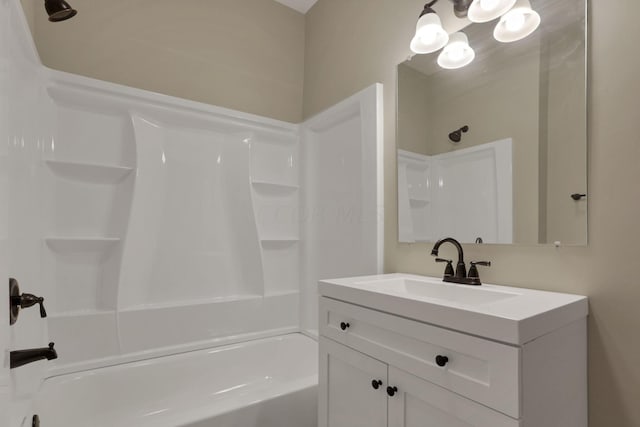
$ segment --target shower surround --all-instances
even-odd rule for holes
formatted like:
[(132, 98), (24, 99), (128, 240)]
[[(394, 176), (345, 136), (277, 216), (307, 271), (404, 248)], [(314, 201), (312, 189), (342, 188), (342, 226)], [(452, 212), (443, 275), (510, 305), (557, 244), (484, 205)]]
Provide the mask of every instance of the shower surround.
[[(291, 124), (46, 69), (40, 63), (17, 0), (0, 0), (2, 22), (2, 133), (7, 142), (0, 153), (3, 162), (1, 195), (3, 202), (1, 248), (9, 255), (0, 267), (3, 276), (17, 278), (23, 291), (44, 295), (48, 316), (45, 320), (26, 310), (15, 325), (0, 326), (3, 349), (15, 350), (55, 343), (59, 359), (0, 372), (0, 407), (10, 405), (10, 427), (27, 420), (41, 391), (65, 397), (67, 388), (53, 385), (86, 370), (103, 378), (106, 367), (193, 351), (262, 339), (274, 339), (268, 354), (277, 354), (277, 344), (299, 346), (300, 356), (308, 359), (308, 347), (317, 330), (316, 285), (318, 279), (378, 273), (382, 271), (382, 172), (381, 85), (372, 86), (302, 124)], [(277, 337), (291, 333), (308, 335), (281, 342)], [(238, 352), (237, 363), (257, 364)], [(255, 375), (268, 376), (279, 369), (273, 367)], [(140, 373), (140, 385), (153, 379)], [(236, 358), (209, 359), (215, 364)]]
[(55, 130), (44, 146), (45, 241), (43, 278), (55, 292), (48, 300), (50, 336), (61, 350), (59, 366), (183, 345), (195, 346), (201, 341), (222, 340), (240, 335), (294, 332), (299, 322), (300, 266), (299, 177), (300, 145), (296, 126), (225, 117), (202, 110), (196, 111), (129, 96), (107, 87), (109, 97), (92, 82), (91, 86), (77, 85), (77, 76), (59, 76), (47, 91), (56, 114)]

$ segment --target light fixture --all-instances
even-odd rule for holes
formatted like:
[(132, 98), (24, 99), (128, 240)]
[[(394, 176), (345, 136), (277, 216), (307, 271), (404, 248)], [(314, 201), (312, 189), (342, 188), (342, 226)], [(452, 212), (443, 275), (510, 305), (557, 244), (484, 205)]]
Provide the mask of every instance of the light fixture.
[(482, 23), (491, 21), (501, 16), (510, 10), (516, 2), (516, 0), (474, 0), (468, 10), (467, 16), (470, 21), (477, 23)]
[(514, 6), (510, 11), (503, 15), (494, 30), (494, 38), (499, 41), (507, 43), (523, 39), (535, 31), (540, 24), (541, 20), (539, 14), (532, 9), (529, 0), (517, 0)]
[(459, 18), (466, 18), (468, 13), (468, 10), (473, 0), (451, 0), (453, 3), (453, 7), (454, 15)]
[[(506, 43), (515, 41), (525, 38), (537, 29), (541, 21), (540, 15), (532, 9), (529, 0), (450, 0), (453, 5), (454, 15), (459, 18), (468, 18), (471, 22), (482, 23), (501, 17), (494, 30), (494, 37), (497, 41)], [(440, 18), (433, 8), (439, 0), (432, 0), (425, 5), (417, 23), (415, 35), (411, 41), (410, 48), (415, 54), (426, 54), (434, 52), (444, 47), (437, 59), (437, 63), (444, 69), (454, 69), (464, 67), (473, 61), (475, 57), (475, 52), (470, 46), (466, 34), (459, 32), (450, 35), (444, 30)]]
[(446, 45), (449, 39), (449, 35), (443, 28), (439, 17), (431, 7), (438, 1), (436, 0), (425, 5), (423, 10), (417, 23), (415, 36), (412, 39), (410, 47), (413, 52), (419, 54), (425, 54), (437, 51)]
[(447, 69), (455, 69), (463, 67), (467, 65), (473, 61), (475, 57), (475, 52), (470, 46), (466, 34), (459, 32), (450, 35), (449, 42), (438, 57), (437, 62), (440, 67)]

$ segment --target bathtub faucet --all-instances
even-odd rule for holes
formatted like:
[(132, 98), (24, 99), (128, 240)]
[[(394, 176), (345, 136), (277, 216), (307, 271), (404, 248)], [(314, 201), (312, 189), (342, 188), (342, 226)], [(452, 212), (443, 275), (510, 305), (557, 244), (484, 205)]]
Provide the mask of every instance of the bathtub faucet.
[(50, 360), (57, 359), (57, 353), (54, 347), (55, 343), (51, 342), (48, 347), (42, 348), (29, 349), (13, 351), (10, 352), (10, 368), (13, 369), (36, 361), (45, 359)]

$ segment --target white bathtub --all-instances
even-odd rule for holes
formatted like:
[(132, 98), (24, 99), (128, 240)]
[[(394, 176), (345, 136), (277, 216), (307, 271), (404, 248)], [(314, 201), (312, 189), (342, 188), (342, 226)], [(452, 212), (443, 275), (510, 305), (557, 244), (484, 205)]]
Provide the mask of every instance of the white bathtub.
[(301, 334), (291, 334), (212, 349), (192, 352), (50, 378), (45, 381), (35, 405), (44, 427), (112, 427), (116, 426), (155, 427), (185, 426), (194, 427), (311, 427), (317, 426), (317, 342)]

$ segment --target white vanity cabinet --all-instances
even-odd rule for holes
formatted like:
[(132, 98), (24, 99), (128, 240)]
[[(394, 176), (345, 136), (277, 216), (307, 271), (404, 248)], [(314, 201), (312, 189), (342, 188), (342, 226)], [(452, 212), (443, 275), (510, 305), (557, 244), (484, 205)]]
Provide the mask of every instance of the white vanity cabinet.
[[(435, 385), (417, 376), (413, 375), (328, 339), (320, 337), (320, 401), (319, 426), (326, 427), (467, 427), (516, 427), (521, 425), (519, 421), (506, 416)], [(386, 387), (393, 387), (390, 392)]]
[[(319, 427), (587, 427), (586, 334), (587, 300), (579, 296), (493, 286), (464, 289), (432, 280), (419, 293), (406, 291), (410, 287), (395, 274), (320, 282), (320, 358)], [(393, 279), (396, 286), (379, 286), (374, 282)], [(446, 301), (447, 292), (455, 292), (455, 300)], [(425, 312), (419, 312), (410, 303), (420, 303)], [(401, 275), (417, 282), (419, 276)], [(503, 340), (493, 335), (505, 330)], [(496, 332), (480, 334), (484, 327)], [(485, 293), (466, 296), (468, 292)]]

